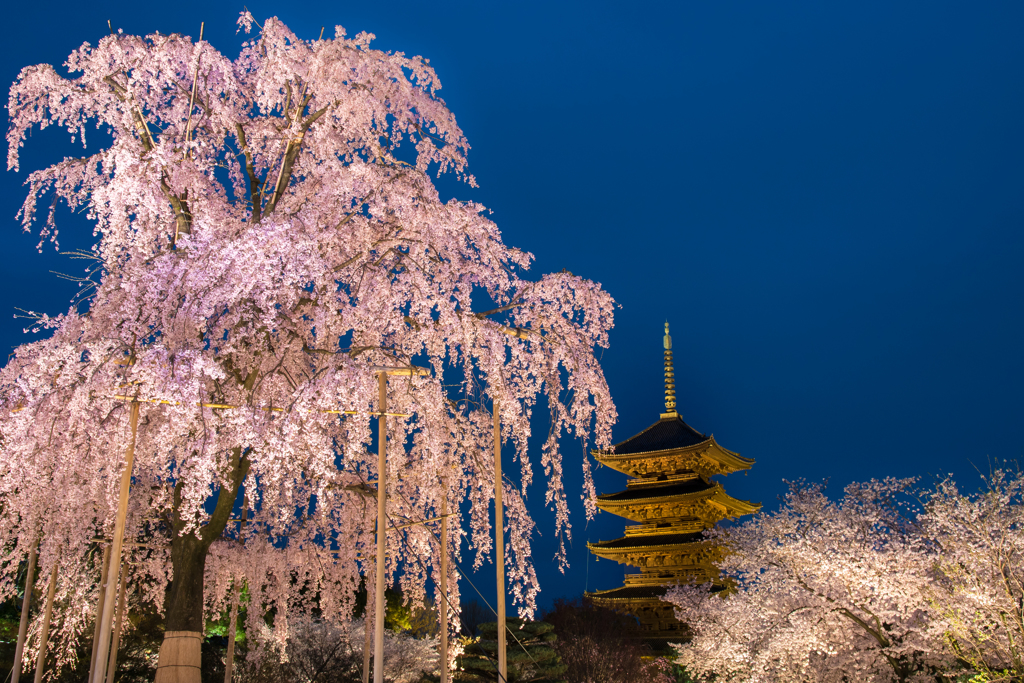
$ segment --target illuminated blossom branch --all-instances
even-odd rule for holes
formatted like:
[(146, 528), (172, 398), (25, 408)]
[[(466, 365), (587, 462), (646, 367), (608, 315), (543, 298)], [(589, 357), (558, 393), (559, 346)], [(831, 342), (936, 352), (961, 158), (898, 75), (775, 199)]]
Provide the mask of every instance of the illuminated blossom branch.
[(849, 485), (839, 503), (828, 499), (821, 485), (793, 484), (780, 509), (716, 534), (730, 549), (721, 567), (732, 592), (722, 596), (707, 586), (685, 586), (669, 591), (669, 599), (677, 605), (677, 616), (688, 623), (694, 634), (692, 642), (680, 648), (681, 661), (699, 680), (750, 681), (932, 680), (952, 662), (930, 618), (927, 599), (928, 571), (935, 556), (919, 532), (908, 495), (912, 480), (889, 480)]
[(978, 492), (964, 495), (950, 478), (927, 491), (911, 491), (912, 480), (888, 480), (849, 485), (838, 503), (827, 498), (821, 486), (794, 484), (780, 510), (716, 535), (731, 550), (722, 565), (729, 591), (716, 591), (710, 586), (683, 586), (668, 592), (678, 615), (692, 627), (693, 640), (680, 648), (680, 660), (698, 680), (734, 681), (951, 680), (1019, 681), (1024, 675), (1024, 483), (1023, 472), (995, 469)]

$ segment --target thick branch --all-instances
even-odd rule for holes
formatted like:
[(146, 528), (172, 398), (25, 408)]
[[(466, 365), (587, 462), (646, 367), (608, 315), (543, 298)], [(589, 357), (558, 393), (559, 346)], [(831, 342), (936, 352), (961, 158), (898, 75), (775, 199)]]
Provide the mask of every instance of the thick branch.
[[(882, 649), (889, 648), (893, 645), (882, 631), (871, 627), (866, 621), (845, 607), (836, 606), (835, 610), (849, 619), (859, 626), (877, 642)], [(906, 677), (906, 668), (894, 657), (883, 651), (882, 655), (892, 668), (898, 680), (903, 681)], [(836, 600), (810, 587), (797, 573), (793, 571), (793, 577), (799, 585), (809, 592), (833, 604), (839, 605)]]
[(252, 153), (247, 143), (247, 140), (241, 124), (236, 123), (236, 130), (239, 141), (246, 160), (246, 169), (248, 177), (250, 189), (250, 198), (252, 210), (252, 223), (258, 223), (261, 219), (262, 195), (259, 186), (259, 182), (255, 171), (253, 157)]
[[(512, 337), (524, 340), (529, 339), (530, 335), (535, 335), (538, 333), (531, 329), (518, 327), (514, 328), (503, 325), (499, 323), (495, 323), (500, 332)], [(411, 317), (405, 315), (404, 321), (418, 331), (423, 327), (423, 324)], [(482, 320), (484, 316), (494, 312), (494, 311), (473, 314)], [(431, 321), (434, 327), (438, 326), (438, 321)]]
[(222, 535), (228, 521), (240, 488), (248, 473), (251, 465), (250, 460), (242, 452), (241, 447), (237, 447), (232, 450), (230, 462), (229, 487), (222, 485), (218, 492), (217, 503), (208, 523), (202, 527), (201, 532), (202, 541), (207, 546)]
[(302, 125), (297, 136), (288, 142), (276, 186), (263, 214), (268, 216), (275, 210), (279, 201), (284, 194), (290, 182), (294, 164), (301, 150), (305, 134), (313, 123), (317, 121), (328, 109), (330, 104), (313, 113)]
[(478, 318), (483, 319), (488, 316), (507, 311), (522, 305), (522, 298), (518, 298), (508, 305), (485, 311), (473, 314)]
[(191, 234), (192, 216), (185, 197), (180, 198), (172, 192), (163, 174), (161, 180), (161, 189), (165, 196), (172, 206), (175, 218), (175, 232), (171, 243), (176, 242), (178, 235), (185, 234)]

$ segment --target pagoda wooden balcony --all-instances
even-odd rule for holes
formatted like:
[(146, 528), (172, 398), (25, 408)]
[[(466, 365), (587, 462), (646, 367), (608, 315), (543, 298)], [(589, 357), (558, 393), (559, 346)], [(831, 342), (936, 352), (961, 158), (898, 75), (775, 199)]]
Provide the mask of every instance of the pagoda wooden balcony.
[(691, 518), (677, 521), (667, 522), (656, 522), (634, 525), (629, 525), (625, 527), (625, 536), (664, 534), (675, 534), (694, 533), (703, 531), (706, 527), (702, 519), (696, 518)]

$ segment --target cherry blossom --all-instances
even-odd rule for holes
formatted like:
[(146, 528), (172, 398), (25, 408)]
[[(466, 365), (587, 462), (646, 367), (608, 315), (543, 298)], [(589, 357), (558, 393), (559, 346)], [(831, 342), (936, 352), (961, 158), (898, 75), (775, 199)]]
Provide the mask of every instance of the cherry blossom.
[(940, 557), (930, 593), (930, 603), (936, 615), (936, 627), (953, 653), (991, 681), (1024, 679), (1024, 473), (996, 469), (987, 479), (986, 486), (974, 494), (963, 494), (951, 479), (943, 480), (928, 498), (922, 522), (926, 534), (938, 547)]
[(891, 681), (933, 680), (953, 662), (934, 626), (929, 607), (930, 570), (936, 559), (935, 548), (922, 536), (909, 493), (914, 480), (888, 480), (849, 485), (839, 503), (828, 499), (821, 485), (793, 484), (778, 512), (760, 515), (738, 527), (716, 531), (711, 535), (727, 545), (729, 551), (721, 566), (727, 591), (710, 586), (682, 586), (671, 590), (668, 598), (678, 606), (677, 615), (691, 627), (693, 640), (679, 648), (680, 662), (696, 676), (721, 681), (831, 681), (854, 680)]
[[(387, 393), (389, 524), (437, 518), (445, 497), (452, 512), (449, 543), (458, 558), (464, 536), (479, 565), (491, 552), (491, 405), (499, 403), (504, 436), (520, 461), (519, 484), (506, 483), (511, 590), (524, 617), (533, 614), (538, 587), (530, 553), (531, 520), (524, 501), (534, 473), (527, 449), (536, 410), (551, 422), (540, 459), (558, 536), (568, 540), (569, 523), (559, 436), (608, 441), (616, 413), (594, 349), (607, 346), (615, 303), (599, 284), (566, 272), (526, 278), (532, 255), (505, 244), (483, 205), (441, 198), (431, 179), (447, 173), (475, 186), (466, 164), (468, 142), (438, 92), (442, 84), (426, 58), (372, 49), (372, 34), (303, 40), (272, 17), (232, 60), (207, 42), (180, 35), (114, 33), (71, 53), (65, 76), (49, 64), (25, 68), (11, 88), (8, 168), (18, 171), (20, 150), (33, 129), (62, 126), (86, 153), (31, 172), (21, 215), (26, 231), (39, 226), (40, 244), (57, 239), (56, 204), (85, 213), (96, 228), (88, 285), (79, 304), (61, 315), (39, 317), (46, 337), (19, 347), (0, 375), (0, 544), (16, 559), (39, 540), (41, 577), (60, 562), (55, 652), (90, 631), (99, 561), (97, 538), (110, 538), (126, 448), (136, 441), (125, 556), (133, 598), (163, 610), (167, 631), (202, 631), (203, 616), (222, 610), (236, 580), (250, 587), (249, 620), (274, 607), (274, 639), (287, 641), (289, 619), (318, 608), (329, 621), (346, 622), (360, 577), (369, 570), (375, 515), (377, 367), (426, 367), (428, 375), (390, 378)], [(427, 528), (414, 526), (388, 535), (388, 575), (415, 601), (438, 572), (438, 543)], [(0, 599), (14, 594), (16, 561), (0, 567)], [(136, 437), (128, 425), (132, 400), (142, 401)], [(255, 20), (246, 12), (238, 24), (248, 32)], [(584, 463), (586, 499), (594, 489)], [(451, 600), (459, 599), (453, 567)]]

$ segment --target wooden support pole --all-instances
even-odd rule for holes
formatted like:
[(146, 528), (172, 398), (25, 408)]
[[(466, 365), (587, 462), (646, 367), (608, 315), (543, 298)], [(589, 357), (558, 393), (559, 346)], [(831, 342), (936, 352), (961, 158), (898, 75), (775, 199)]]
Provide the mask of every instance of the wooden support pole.
[(37, 557), (38, 540), (33, 543), (29, 553), (24, 590), (24, 594), (18, 635), (16, 645), (15, 655), (11, 678), (12, 683), (18, 683), (22, 667), (22, 662), (27, 632), (30, 605), (33, 588), (34, 576)]
[(377, 518), (376, 522), (377, 538), (374, 631), (374, 683), (383, 683), (384, 659), (383, 655), (385, 610), (385, 567), (387, 529), (386, 506), (386, 451), (387, 431), (385, 414), (387, 410), (387, 372), (378, 372), (379, 390), (379, 403), (380, 415), (378, 419), (379, 432), (378, 439), (378, 475), (377, 498)]
[(40, 635), (40, 643), (36, 663), (36, 667), (34, 683), (41, 683), (44, 671), (45, 662), (48, 646), (49, 633), (56, 587), (58, 570), (58, 564), (55, 559), (51, 572)]
[(120, 637), (126, 605), (126, 592), (127, 566), (121, 568), (117, 601), (118, 605), (113, 631), (112, 641), (106, 675), (106, 683), (113, 683), (117, 665), (117, 659)]
[(367, 594), (364, 616), (364, 633), (363, 656), (362, 683), (369, 683), (370, 669), (372, 655), (373, 633), (371, 626), (374, 622), (374, 615), (375, 611), (373, 605), (375, 601), (375, 592), (371, 589), (375, 588), (373, 578), (368, 571), (366, 584)]
[[(237, 621), (241, 588), (241, 581), (237, 574), (234, 578), (233, 594), (228, 635), (225, 670), (225, 683), (231, 683), (233, 672), (234, 654), (237, 629)], [(244, 544), (244, 529), (248, 515), (247, 499), (243, 495), (243, 503), (242, 514), (238, 539), (239, 543)]]
[(92, 656), (88, 681), (92, 680), (95, 669), (101, 622), (101, 616), (102, 608), (105, 598), (106, 587), (108, 579), (107, 574), (109, 570), (110, 549), (110, 545), (105, 545), (100, 568), (100, 582), (97, 601), (92, 650)]
[[(385, 565), (387, 532), (388, 524), (386, 514), (386, 448), (387, 436), (386, 417), (393, 415), (403, 417), (409, 417), (405, 414), (392, 414), (387, 412), (387, 375), (408, 376), (429, 376), (429, 369), (412, 366), (396, 367), (374, 366), (371, 369), (378, 374), (379, 395), (378, 430), (378, 459), (376, 541), (377, 545), (375, 562), (374, 605), (372, 616), (374, 627), (374, 656), (373, 663), (374, 683), (383, 683), (384, 658), (383, 652), (385, 613)], [(368, 636), (364, 637), (364, 682), (368, 683), (369, 662), (366, 657), (369, 650)], [(369, 596), (368, 590), (367, 601), (367, 613), (364, 628), (368, 633), (370, 625)]]
[(495, 484), (495, 529), (496, 551), (497, 605), (497, 637), (499, 680), (504, 683), (507, 679), (505, 587), (502, 487), (501, 445), (501, 429), (499, 405), (496, 399), (493, 403), (494, 437)]
[(233, 675), (233, 666), (236, 632), (237, 634), (237, 623), (240, 594), (240, 584), (238, 578), (235, 576), (232, 592), (232, 602), (231, 606), (227, 648), (225, 663), (225, 683), (230, 683)]
[[(110, 568), (107, 573), (108, 582), (120, 573), (113, 568), (121, 568), (121, 554), (135, 450), (140, 403), (132, 402), (130, 412), (131, 438), (126, 451), (124, 468), (122, 474), (118, 507), (111, 547)], [(96, 662), (91, 683), (104, 683), (106, 670), (103, 664), (107, 659), (110, 643), (114, 605), (115, 591), (108, 589), (105, 594), (100, 615), (100, 627), (96, 657)]]
[(440, 539), (441, 543), (440, 554), (440, 581), (439, 590), (440, 594), (437, 607), (440, 619), (440, 668), (441, 674), (440, 683), (448, 683), (449, 672), (448, 667), (448, 593), (447, 589), (448, 569), (448, 503), (446, 482), (442, 481), (442, 486), (446, 488), (442, 500)]
[[(234, 640), (239, 632), (239, 602), (242, 598), (242, 581), (237, 574), (234, 578), (234, 584), (231, 588), (231, 621), (227, 628), (227, 652), (224, 658), (224, 683), (231, 683), (231, 678), (234, 674)], [(244, 494), (242, 500), (242, 522), (239, 526), (239, 536), (238, 541), (243, 547), (246, 543), (245, 535), (246, 529), (246, 523), (249, 519), (249, 501)], [(114, 683), (114, 681), (108, 681), (108, 683)]]

